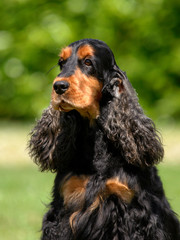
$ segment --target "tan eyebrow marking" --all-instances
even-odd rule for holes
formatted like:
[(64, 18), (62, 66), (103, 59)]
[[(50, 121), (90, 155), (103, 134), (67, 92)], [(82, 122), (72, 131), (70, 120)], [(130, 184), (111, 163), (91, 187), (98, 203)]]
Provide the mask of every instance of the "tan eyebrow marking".
[(93, 47), (87, 44), (86, 45), (80, 46), (77, 53), (78, 57), (81, 59), (85, 58), (87, 56), (93, 56), (94, 55), (94, 51)]
[(60, 58), (64, 59), (62, 60), (67, 60), (72, 54), (72, 48), (70, 47), (66, 47), (62, 49), (59, 56), (60, 56)]

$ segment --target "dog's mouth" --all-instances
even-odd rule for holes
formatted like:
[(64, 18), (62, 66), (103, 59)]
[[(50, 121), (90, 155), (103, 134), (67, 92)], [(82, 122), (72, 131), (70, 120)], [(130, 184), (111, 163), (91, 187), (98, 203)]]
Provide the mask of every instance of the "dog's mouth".
[(68, 112), (72, 110), (73, 110), (72, 106), (69, 105), (63, 102), (63, 103), (59, 105), (59, 110), (64, 112)]
[(56, 110), (62, 111), (64, 112), (68, 112), (74, 109), (72, 105), (73, 104), (71, 104), (66, 101), (62, 99), (62, 100), (57, 101), (53, 99), (51, 103), (52, 103), (52, 107)]

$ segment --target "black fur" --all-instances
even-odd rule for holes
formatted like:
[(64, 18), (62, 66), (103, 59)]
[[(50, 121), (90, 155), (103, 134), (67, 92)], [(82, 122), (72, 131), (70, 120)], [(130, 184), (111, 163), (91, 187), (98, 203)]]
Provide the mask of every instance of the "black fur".
[[(89, 120), (83, 117), (75, 110), (68, 112), (60, 112), (53, 109), (51, 105), (44, 112), (41, 119), (37, 123), (31, 134), (31, 138), (29, 146), (31, 155), (42, 171), (46, 170), (50, 170), (57, 173), (55, 179), (52, 197), (53, 198), (48, 211), (43, 220), (42, 233), (42, 240), (68, 240), (72, 239), (81, 240), (119, 240), (180, 240), (180, 227), (178, 219), (171, 209), (163, 191), (163, 187), (155, 166), (153, 166), (163, 159), (163, 148), (159, 137), (153, 122), (144, 113), (138, 102), (136, 94), (125, 74), (118, 67), (115, 62), (113, 54), (106, 44), (98, 40), (86, 39), (74, 43), (69, 46), (76, 48), (84, 44), (88, 44), (92, 46), (96, 49), (96, 57), (94, 61), (94, 68), (91, 74), (96, 77), (99, 81), (103, 82), (102, 97), (100, 101), (100, 114), (94, 121), (93, 125), (89, 124)], [(64, 205), (64, 200), (59, 187), (63, 184), (64, 177), (68, 175), (77, 176), (86, 175), (90, 177), (86, 187), (83, 205), (82, 207), (72, 206), (68, 207)], [(127, 203), (117, 196), (113, 194), (102, 200), (98, 206), (92, 211), (89, 210), (98, 195), (105, 188), (106, 180), (117, 176), (122, 183), (126, 183), (129, 188), (133, 190), (134, 196), (131, 202)], [(77, 211), (72, 221), (72, 226), (70, 226), (69, 219), (72, 214)], [(67, 75), (67, 68), (61, 72)], [(84, 68), (84, 74), (89, 75)]]

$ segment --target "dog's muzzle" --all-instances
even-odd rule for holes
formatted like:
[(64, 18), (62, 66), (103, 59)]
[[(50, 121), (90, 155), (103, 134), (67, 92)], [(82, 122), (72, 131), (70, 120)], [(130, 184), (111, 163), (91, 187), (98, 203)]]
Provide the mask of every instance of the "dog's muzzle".
[(67, 81), (56, 81), (53, 86), (53, 87), (55, 91), (58, 95), (61, 95), (67, 91), (70, 85)]

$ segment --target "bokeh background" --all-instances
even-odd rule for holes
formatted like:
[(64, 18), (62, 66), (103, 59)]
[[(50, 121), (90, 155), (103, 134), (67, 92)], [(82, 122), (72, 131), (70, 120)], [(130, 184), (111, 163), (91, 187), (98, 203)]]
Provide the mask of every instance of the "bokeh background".
[(59, 68), (55, 67), (49, 72), (51, 68), (57, 64), (60, 49), (74, 41), (84, 38), (95, 38), (105, 41), (114, 52), (119, 67), (125, 71), (137, 92), (141, 103), (147, 115), (153, 119), (161, 132), (165, 149), (165, 161), (159, 165), (159, 172), (162, 178), (167, 195), (174, 210), (180, 215), (180, 85), (180, 0), (174, 0), (81, 0), (39, 0), (35, 1), (29, 0), (0, 0), (0, 116), (0, 235), (5, 239), (30, 240), (39, 238), (42, 216), (46, 210), (45, 204), (49, 203), (51, 188), (54, 176), (52, 173), (40, 173), (29, 158), (26, 146), (28, 139), (28, 134), (35, 121), (41, 114), (43, 109), (49, 105), (53, 78), (59, 73)]

